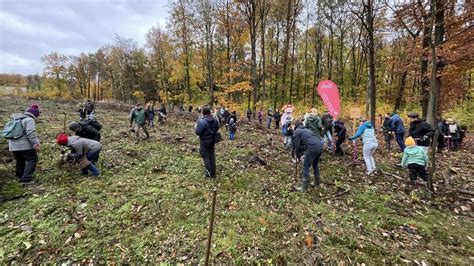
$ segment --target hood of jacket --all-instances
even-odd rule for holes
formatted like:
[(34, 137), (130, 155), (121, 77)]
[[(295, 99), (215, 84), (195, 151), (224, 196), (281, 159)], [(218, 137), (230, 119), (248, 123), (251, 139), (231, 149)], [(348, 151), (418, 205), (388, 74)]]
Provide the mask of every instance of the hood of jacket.
[(36, 120), (36, 117), (32, 114), (28, 112), (23, 112), (25, 113), (13, 113), (12, 116), (13, 119), (19, 119), (28, 118), (28, 117)]

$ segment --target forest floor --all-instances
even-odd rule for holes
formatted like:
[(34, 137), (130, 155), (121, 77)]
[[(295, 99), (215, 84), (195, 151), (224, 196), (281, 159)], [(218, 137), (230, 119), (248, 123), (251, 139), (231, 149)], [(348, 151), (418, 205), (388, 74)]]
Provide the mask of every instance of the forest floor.
[[(128, 133), (128, 113), (99, 105), (96, 116), (104, 125), (102, 136), (104, 147), (98, 164), (103, 176), (97, 178), (80, 176), (77, 170), (65, 169), (58, 164), (62, 148), (55, 144), (55, 135), (61, 131), (65, 111), (69, 121), (77, 118), (76, 105), (40, 100), (42, 113), (36, 125), (42, 144), (36, 175), (40, 184), (22, 187), (14, 179), (14, 164), (5, 139), (0, 140), (0, 263), (55, 263), (59, 262), (130, 263), (159, 262), (186, 263), (204, 263), (212, 189), (217, 188), (216, 216), (211, 257), (212, 263), (338, 263), (424, 263), (474, 264), (474, 249), (473, 196), (464, 192), (474, 191), (474, 136), (469, 134), (461, 151), (440, 155), (438, 159), (439, 174), (434, 179), (436, 194), (430, 195), (423, 186), (407, 188), (407, 170), (397, 167), (402, 154), (384, 152), (380, 146), (375, 157), (380, 171), (376, 176), (365, 176), (362, 158), (353, 166), (351, 147), (346, 143), (347, 154), (343, 159), (324, 152), (320, 166), (323, 185), (305, 194), (293, 192), (294, 168), (276, 132), (258, 128), (255, 124), (240, 123), (235, 142), (225, 140), (216, 147), (218, 178), (214, 181), (203, 179), (203, 168), (194, 131), (195, 114), (181, 113), (170, 115), (168, 121), (151, 132), (151, 139), (138, 142)], [(4, 124), (13, 112), (23, 110), (32, 100), (1, 98), (0, 103), (0, 125)]]

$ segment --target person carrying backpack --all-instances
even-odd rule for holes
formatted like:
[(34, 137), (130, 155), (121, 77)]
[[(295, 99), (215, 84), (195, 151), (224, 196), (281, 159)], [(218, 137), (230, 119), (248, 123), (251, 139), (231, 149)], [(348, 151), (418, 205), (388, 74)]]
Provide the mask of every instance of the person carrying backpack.
[(333, 122), (333, 118), (330, 114), (329, 111), (326, 110), (324, 115), (322, 117), (323, 133), (324, 139), (327, 139), (328, 143), (328, 150), (332, 151), (333, 150), (332, 141), (332, 135), (333, 131), (332, 130)]
[(426, 168), (428, 161), (428, 157), (426, 151), (421, 146), (416, 146), (415, 141), (412, 137), (408, 137), (405, 141), (406, 148), (405, 148), (401, 162), (402, 167), (408, 167), (409, 171), (409, 177), (412, 184), (416, 181), (419, 175), (424, 181), (429, 182), (429, 176), (426, 170)]
[[(93, 126), (91, 123), (95, 123), (91, 121), (82, 121), (80, 122), (71, 122), (69, 125), (69, 129), (77, 135), (77, 136), (93, 140), (100, 142), (101, 137), (100, 130), (101, 126), (99, 129)], [(96, 121), (96, 123), (100, 123)]]
[(232, 117), (229, 121), (229, 126), (228, 124), (229, 130), (229, 140), (234, 140), (236, 131), (237, 131), (237, 127), (235, 122), (233, 118)]
[(97, 141), (80, 137), (75, 135), (71, 136), (62, 133), (57, 136), (56, 141), (58, 145), (65, 146), (69, 147), (71, 151), (68, 155), (68, 160), (76, 163), (80, 163), (84, 156), (89, 161), (81, 170), (81, 174), (84, 176), (88, 175), (89, 171), (96, 177), (100, 176), (100, 171), (96, 165), (102, 148), (102, 144)]
[(315, 135), (314, 135), (312, 131), (306, 128), (302, 125), (300, 121), (296, 120), (293, 122), (294, 128), (294, 150), (297, 160), (300, 160), (304, 153), (302, 176), (302, 186), (294, 187), (295, 190), (299, 192), (307, 192), (310, 184), (309, 173), (310, 166), (313, 168), (315, 180), (314, 185), (316, 186), (320, 186), (320, 181), (319, 162), (322, 152), (323, 147), (321, 139)]
[(375, 134), (375, 130), (370, 121), (367, 121), (364, 117), (360, 117), (358, 121), (363, 122), (359, 127), (357, 131), (354, 136), (350, 137), (349, 140), (353, 141), (358, 138), (362, 136), (363, 146), (363, 155), (367, 170), (367, 175), (371, 175), (375, 172), (376, 168), (375, 161), (373, 155), (378, 145), (377, 140)]
[(132, 128), (132, 122), (133, 124), (133, 129), (135, 133), (136, 139), (139, 139), (140, 135), (140, 128), (141, 130), (142, 128), (146, 135), (147, 140), (150, 137), (146, 126), (146, 120), (147, 114), (140, 103), (138, 103), (134, 109), (132, 109), (130, 117), (130, 128)]
[(34, 181), (33, 177), (38, 159), (37, 153), (40, 151), (40, 142), (36, 133), (36, 121), (40, 114), (40, 110), (38, 104), (33, 104), (23, 113), (16, 113), (12, 114), (12, 120), (6, 124), (2, 134), (4, 137), (8, 139), (9, 149), (12, 152), (16, 162), (16, 170), (15, 174), (21, 184), (29, 184)]
[(312, 131), (317, 137), (321, 139), (323, 127), (321, 118), (320, 117), (316, 108), (312, 108), (310, 113), (306, 115), (303, 125), (304, 125), (304, 127)]
[(337, 137), (335, 153), (336, 156), (343, 156), (344, 154), (344, 152), (342, 148), (341, 147), (342, 143), (346, 140), (347, 135), (346, 133), (346, 129), (342, 120), (338, 120), (334, 123), (334, 127), (335, 133)]
[(199, 136), (200, 142), (200, 154), (204, 162), (205, 170), (205, 178), (216, 178), (216, 166), (215, 147), (216, 135), (219, 129), (218, 122), (211, 113), (210, 107), (206, 106), (202, 108), (203, 117), (197, 121), (195, 130), (195, 134)]
[(460, 129), (457, 123), (452, 119), (447, 119), (446, 122), (447, 122), (448, 132), (452, 143), (453, 144), (449, 146), (455, 151), (459, 148), (460, 140)]

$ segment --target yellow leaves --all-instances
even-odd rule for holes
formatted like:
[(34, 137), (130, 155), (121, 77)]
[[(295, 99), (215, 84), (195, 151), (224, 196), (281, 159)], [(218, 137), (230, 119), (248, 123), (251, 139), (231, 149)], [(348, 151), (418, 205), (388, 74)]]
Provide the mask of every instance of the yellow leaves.
[(264, 217), (259, 217), (258, 219), (259, 223), (265, 226), (268, 226), (268, 223)]
[(252, 87), (250, 83), (251, 82), (245, 81), (244, 82), (240, 82), (232, 85), (230, 86), (226, 89), (226, 93), (241, 92), (250, 92), (252, 91)]

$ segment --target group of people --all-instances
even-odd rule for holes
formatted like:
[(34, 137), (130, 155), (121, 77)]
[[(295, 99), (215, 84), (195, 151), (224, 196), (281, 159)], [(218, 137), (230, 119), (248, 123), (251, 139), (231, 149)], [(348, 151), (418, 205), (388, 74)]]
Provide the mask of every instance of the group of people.
[[(295, 162), (303, 161), (302, 178), (302, 185), (294, 188), (298, 191), (307, 192), (310, 185), (320, 186), (319, 161), (323, 152), (323, 147), (327, 142), (327, 150), (338, 156), (344, 156), (344, 151), (341, 146), (346, 140), (355, 141), (362, 137), (363, 156), (368, 176), (374, 174), (377, 170), (374, 155), (378, 147), (375, 126), (363, 117), (359, 117), (359, 125), (354, 135), (349, 137), (344, 122), (340, 119), (335, 120), (327, 110), (321, 117), (315, 107), (302, 117), (294, 119), (289, 115), (281, 122), (284, 147), (290, 147)], [(418, 176), (428, 182), (429, 177), (426, 171), (428, 160), (427, 152), (434, 135), (434, 128), (416, 113), (411, 112), (407, 115), (410, 121), (407, 139), (403, 119), (396, 113), (386, 114), (381, 128), (386, 142), (386, 149), (391, 150), (391, 140), (395, 139), (403, 155), (401, 165), (410, 169), (410, 181), (415, 182)], [(56, 137), (57, 144), (69, 147), (71, 152), (67, 156), (68, 162), (80, 165), (81, 174), (99, 176), (101, 171), (96, 167), (102, 147), (101, 134), (102, 124), (95, 119), (95, 106), (89, 101), (84, 104), (85, 115), (80, 111), (80, 121), (69, 123), (70, 136), (63, 132)], [(4, 137), (8, 138), (9, 148), (12, 152), (16, 161), (16, 175), (21, 183), (32, 182), (40, 148), (40, 142), (35, 130), (37, 120), (41, 112), (38, 104), (32, 104), (22, 113), (14, 113), (11, 120), (3, 130)], [(195, 124), (195, 133), (200, 138), (200, 154), (204, 162), (206, 178), (216, 178), (216, 167), (215, 144), (221, 140), (219, 129), (223, 124), (229, 133), (229, 139), (233, 141), (237, 127), (237, 115), (235, 111), (231, 112), (228, 108), (217, 108), (213, 114), (209, 106), (200, 107), (201, 116)], [(452, 118), (438, 121), (439, 137), (438, 149), (449, 148), (457, 150), (464, 136), (464, 132)], [(157, 110), (151, 102), (145, 108), (139, 103), (130, 112), (130, 126), (138, 139), (140, 129), (149, 137), (147, 125), (153, 127), (153, 120)], [(279, 129), (281, 115), (270, 108), (267, 113), (267, 129), (275, 120), (275, 129)], [(314, 182), (310, 182), (310, 167), (313, 167)], [(163, 106), (158, 112), (166, 116), (166, 108)], [(263, 118), (263, 113), (258, 116), (260, 125)], [(333, 148), (333, 133), (337, 138)]]

